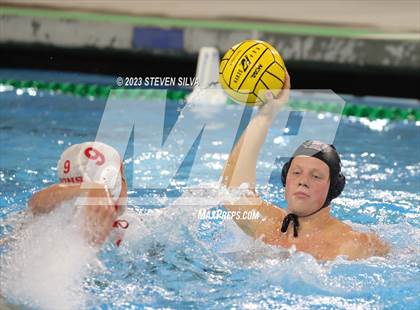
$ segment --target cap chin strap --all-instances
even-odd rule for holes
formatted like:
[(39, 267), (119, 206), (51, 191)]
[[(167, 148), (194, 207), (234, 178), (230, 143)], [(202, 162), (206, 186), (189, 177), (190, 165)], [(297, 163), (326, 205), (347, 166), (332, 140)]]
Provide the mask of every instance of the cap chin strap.
[(289, 214), (285, 216), (282, 223), (281, 230), (282, 233), (286, 233), (289, 226), (290, 222), (293, 222), (293, 235), (294, 237), (298, 237), (299, 219), (297, 218), (302, 217), (307, 217), (317, 213), (318, 212), (327, 206), (329, 206), (324, 204), (322, 207), (315, 211), (309, 214), (303, 216), (299, 216), (293, 213), (289, 213)]

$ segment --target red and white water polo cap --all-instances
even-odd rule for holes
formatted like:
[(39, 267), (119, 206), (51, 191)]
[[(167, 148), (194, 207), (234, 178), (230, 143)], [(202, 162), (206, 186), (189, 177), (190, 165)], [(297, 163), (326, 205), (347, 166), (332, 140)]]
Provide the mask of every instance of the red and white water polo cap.
[(61, 183), (72, 183), (93, 182), (105, 185), (109, 190), (115, 202), (120, 197), (122, 177), (120, 169), (121, 167), (121, 158), (118, 152), (112, 147), (103, 143), (94, 141), (96, 142), (87, 142), (73, 145), (65, 150), (62, 154), (58, 163), (57, 169), (59, 178)]

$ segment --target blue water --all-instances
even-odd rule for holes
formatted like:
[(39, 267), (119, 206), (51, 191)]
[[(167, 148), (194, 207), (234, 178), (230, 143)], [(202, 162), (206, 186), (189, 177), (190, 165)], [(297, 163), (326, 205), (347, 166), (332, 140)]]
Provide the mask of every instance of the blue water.
[[(419, 228), (420, 124), (411, 121), (397, 122), (372, 122), (344, 117), (339, 124), (335, 145), (341, 154), (347, 183), (344, 193), (335, 201), (332, 209), (333, 215), (360, 230), (372, 229), (392, 246), (390, 256), (350, 262), (340, 258), (330, 262), (318, 262), (309, 255), (271, 247), (251, 241), (231, 222), (197, 220), (191, 207), (173, 206), (166, 201), (151, 206), (138, 203), (139, 199), (150, 194), (145, 188), (133, 188), (134, 164), (133, 147), (130, 143), (125, 155), (126, 172), (129, 186), (131, 226), (123, 246), (116, 248), (108, 244), (98, 255), (108, 272), (91, 272), (82, 278), (80, 285), (84, 294), (77, 295), (88, 309), (133, 309), (146, 307), (180, 309), (228, 309), (232, 308), (247, 309), (420, 309), (419, 286)], [(6, 222), (26, 208), (26, 203), (33, 193), (57, 181), (56, 166), (59, 156), (69, 145), (95, 139), (105, 105), (105, 101), (39, 92), (31, 94), (12, 91), (0, 91), (0, 142), (2, 147), (0, 166), (0, 236), (5, 237), (14, 228)], [(198, 169), (202, 172), (196, 183), (215, 182), (209, 169), (220, 172), (224, 161), (223, 154), (210, 155)], [(273, 173), (269, 185), (261, 185), (258, 190), (264, 198), (278, 204), (284, 204), (283, 191), (277, 174)], [(176, 102), (167, 102), (168, 118), (175, 118), (184, 105)], [(8, 302), (25, 304), (27, 308), (36, 308), (36, 302), (17, 300), (6, 295)], [(145, 161), (152, 177), (158, 177), (159, 171)], [(169, 197), (178, 196), (182, 188), (166, 193)], [(280, 129), (274, 127), (269, 135), (281, 135)], [(214, 134), (215, 140), (223, 134), (223, 128)], [(3, 256), (9, 249), (4, 245), (0, 250)], [(237, 106), (230, 109), (237, 109), (240, 116), (243, 107)], [(166, 125), (170, 127), (174, 120), (169, 119)], [(155, 115), (150, 114), (150, 122), (154, 121)], [(159, 197), (166, 194), (164, 190), (159, 192)], [(186, 195), (187, 201), (196, 199)], [(145, 136), (155, 134), (145, 131)]]

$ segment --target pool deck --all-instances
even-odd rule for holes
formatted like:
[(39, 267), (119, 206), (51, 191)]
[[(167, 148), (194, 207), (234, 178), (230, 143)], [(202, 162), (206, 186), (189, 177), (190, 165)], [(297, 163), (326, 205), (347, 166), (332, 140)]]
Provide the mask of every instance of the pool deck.
[(285, 60), (336, 64), (417, 70), (420, 69), (420, 1), (388, 1), (384, 0), (372, 1), (337, 0), (323, 1), (202, 1), (80, 1), (64, 2), (42, 1), (3, 1), (0, 8), (0, 44), (17, 43), (37, 43), (61, 47), (91, 47), (103, 49), (130, 50), (138, 50), (172, 54), (181, 52), (195, 55), (202, 46), (215, 46), (222, 52), (241, 40), (252, 38), (268, 41), (279, 50)]

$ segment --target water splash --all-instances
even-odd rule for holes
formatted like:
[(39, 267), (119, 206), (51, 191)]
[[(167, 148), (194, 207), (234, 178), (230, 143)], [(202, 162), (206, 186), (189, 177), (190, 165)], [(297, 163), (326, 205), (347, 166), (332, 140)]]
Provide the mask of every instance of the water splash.
[(97, 250), (89, 246), (85, 241), (81, 233), (79, 217), (74, 215), (74, 201), (68, 201), (49, 214), (32, 218), (17, 231), (15, 236), (7, 245), (7, 250), (1, 258), (1, 292), (9, 299), (15, 303), (24, 305), (32, 308), (49, 309), (79, 309), (83, 308), (88, 297), (83, 290), (83, 282), (90, 270), (89, 264), (95, 264), (95, 254)]

